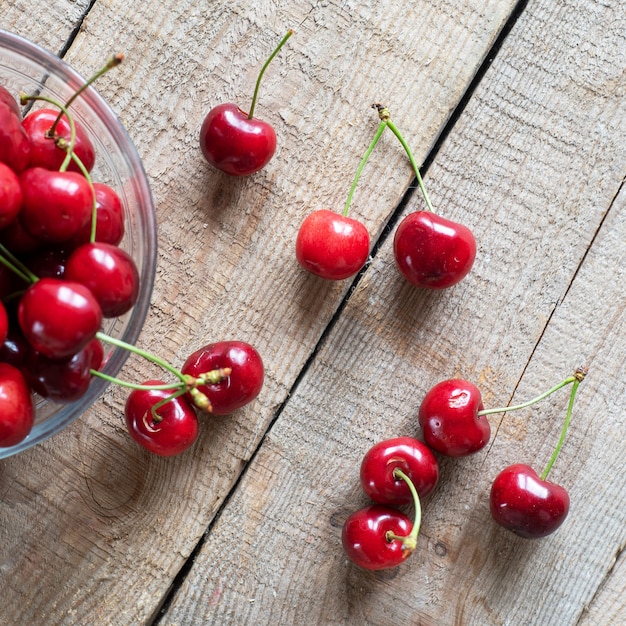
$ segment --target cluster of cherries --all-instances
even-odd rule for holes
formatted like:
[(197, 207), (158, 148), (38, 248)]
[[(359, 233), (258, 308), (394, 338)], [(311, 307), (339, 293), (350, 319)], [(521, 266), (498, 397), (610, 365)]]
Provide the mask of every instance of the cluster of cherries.
[[(539, 538), (554, 532), (563, 522), (569, 511), (569, 497), (564, 488), (546, 480), (561, 447), (570, 421), (576, 389), (586, 374), (582, 368), (572, 376), (536, 398), (520, 405), (484, 410), (479, 389), (467, 380), (452, 379), (441, 382), (427, 393), (420, 407), (418, 418), (424, 442), (411, 437), (400, 437), (377, 443), (363, 458), (360, 474), (362, 487), (375, 504), (353, 514), (345, 522), (342, 534), (343, 546), (350, 559), (366, 569), (381, 569), (395, 566), (407, 558), (415, 548), (421, 520), (421, 500), (435, 488), (439, 474), (435, 453), (451, 457), (467, 456), (483, 449), (490, 439), (490, 426), (486, 416), (527, 407), (572, 383), (570, 402), (560, 439), (544, 472), (539, 476), (529, 465), (517, 464), (507, 467), (494, 480), (490, 494), (490, 512), (497, 523), (522, 537)], [(438, 216), (434, 212), (414, 157), (407, 143), (393, 122), (387, 107), (376, 103), (380, 124), (358, 167), (342, 213), (326, 209), (316, 210), (307, 216), (298, 231), (295, 246), (297, 260), (304, 269), (325, 279), (340, 280), (354, 276), (365, 266), (370, 250), (369, 233), (364, 225), (348, 216), (350, 205), (363, 169), (385, 129), (389, 128), (406, 151), (428, 210), (409, 213), (399, 224), (394, 237), (394, 258), (399, 271), (414, 286), (431, 289), (445, 289), (461, 281), (470, 271), (476, 256), (476, 243), (472, 232), (465, 226)], [(200, 145), (204, 156), (211, 165), (231, 175), (242, 176), (258, 171), (270, 161), (276, 148), (276, 135), (271, 125), (253, 116), (260, 80), (269, 63), (291, 35), (289, 31), (264, 65), (258, 78), (250, 111), (246, 113), (232, 103), (219, 105), (209, 112), (200, 129)], [(415, 516), (413, 521), (395, 507), (413, 501)]]
[[(125, 407), (126, 424), (132, 437), (150, 451), (167, 456), (185, 451), (198, 437), (198, 410), (222, 415), (232, 412), (256, 398), (263, 384), (264, 371), (261, 356), (246, 342), (226, 341), (209, 344), (190, 355), (180, 371), (162, 359), (101, 332), (103, 320), (122, 316), (134, 306), (140, 290), (140, 278), (134, 259), (120, 246), (125, 234), (124, 212), (120, 198), (112, 187), (92, 180), (91, 173), (96, 161), (96, 151), (87, 133), (70, 113), (70, 105), (95, 79), (122, 61), (122, 55), (116, 55), (64, 104), (44, 96), (20, 95), (20, 104), (43, 100), (45, 104), (23, 116), (17, 101), (5, 87), (0, 85), (0, 447), (12, 447), (25, 439), (35, 423), (36, 395), (58, 403), (74, 402), (86, 392), (94, 375), (132, 389)], [(105, 356), (104, 343), (139, 354), (175, 375), (175, 383), (156, 380), (137, 385), (100, 372)]]

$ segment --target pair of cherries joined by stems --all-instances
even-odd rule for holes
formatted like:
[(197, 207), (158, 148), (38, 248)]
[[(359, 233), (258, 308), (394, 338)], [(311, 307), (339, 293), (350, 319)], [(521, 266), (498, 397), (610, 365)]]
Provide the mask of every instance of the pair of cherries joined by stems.
[[(398, 226), (394, 239), (394, 257), (399, 271), (409, 282), (418, 287), (433, 289), (444, 289), (457, 283), (469, 273), (476, 257), (476, 243), (473, 235), (467, 227), (435, 214), (413, 155), (407, 143), (391, 119), (389, 110), (381, 105), (372, 105), (378, 109), (380, 124), (356, 172), (343, 212), (339, 214), (328, 209), (320, 209), (307, 216), (299, 228), (295, 245), (296, 259), (304, 269), (325, 279), (342, 280), (353, 276), (361, 270), (367, 261), (370, 251), (370, 238), (366, 227), (359, 221), (349, 217), (348, 213), (357, 184), (366, 163), (387, 126), (398, 139), (407, 153), (428, 209), (408, 214)], [(250, 109), (247, 113), (233, 103), (220, 104), (210, 110), (201, 124), (199, 141), (202, 153), (209, 164), (230, 175), (241, 176), (257, 172), (269, 162), (276, 150), (276, 133), (269, 123), (254, 117), (261, 79), (269, 64), (293, 33), (290, 29), (264, 64), (258, 76)]]
[[(139, 275), (133, 259), (119, 246), (124, 234), (124, 215), (120, 199), (111, 187), (92, 181), (90, 174), (97, 156), (88, 135), (73, 118), (68, 107), (98, 77), (121, 62), (123, 55), (116, 55), (64, 104), (42, 96), (21, 96), (21, 103), (43, 100), (56, 108), (35, 109), (22, 119), (17, 101), (0, 85), (0, 120), (5, 123), (0, 132), (0, 375), (0, 448), (16, 445), (28, 435), (34, 423), (34, 393), (55, 402), (72, 402), (84, 395), (94, 375), (132, 389), (125, 407), (125, 420), (132, 437), (150, 451), (167, 456), (180, 453), (192, 444), (198, 433), (196, 409), (220, 415), (230, 413), (253, 400), (259, 394), (264, 377), (263, 363), (257, 351), (246, 342), (226, 341), (207, 345), (188, 357), (181, 371), (155, 356), (101, 332), (102, 319), (119, 317), (133, 308), (139, 293)], [(104, 361), (104, 342), (134, 352), (172, 372), (179, 379), (174, 383), (155, 380), (139, 385), (111, 377), (99, 371)]]
[[(486, 446), (490, 438), (490, 428), (487, 415), (523, 409), (539, 402), (565, 386), (572, 384), (566, 416), (558, 443), (544, 471), (539, 476), (531, 466), (519, 463), (508, 466), (495, 477), (490, 490), (490, 514), (496, 523), (524, 538), (542, 538), (554, 532), (564, 521), (569, 511), (569, 495), (563, 487), (546, 479), (562, 447), (572, 414), (576, 392), (587, 372), (581, 367), (571, 376), (539, 396), (521, 404), (492, 409), (484, 409), (479, 389), (467, 380), (451, 379), (436, 384), (425, 396), (417, 413), (424, 442), (405, 435), (376, 443), (363, 457), (360, 472), (360, 482), (365, 492), (375, 503), (350, 515), (342, 527), (342, 542), (345, 553), (353, 562), (365, 569), (375, 570), (395, 567), (404, 561), (415, 550), (422, 517), (421, 499), (430, 494), (438, 483), (439, 467), (434, 452), (451, 457), (460, 457), (474, 454)], [(397, 507), (413, 501), (415, 515), (412, 521)]]

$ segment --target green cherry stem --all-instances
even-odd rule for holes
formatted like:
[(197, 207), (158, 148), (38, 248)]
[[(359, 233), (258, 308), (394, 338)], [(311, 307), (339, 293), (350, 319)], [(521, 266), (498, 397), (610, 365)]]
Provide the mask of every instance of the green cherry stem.
[(399, 478), (405, 481), (413, 497), (415, 511), (413, 527), (409, 535), (405, 536), (399, 536), (389, 530), (386, 534), (387, 541), (397, 540), (402, 542), (404, 550), (411, 552), (415, 550), (421, 525), (422, 514), (420, 498), (414, 485), (410, 478), (399, 468), (395, 468), (393, 472), (394, 478)]
[(287, 32), (273, 52), (265, 62), (258, 76), (255, 87), (251, 105), (248, 115), (248, 119), (253, 119), (254, 112), (258, 96), (261, 80), (267, 68), (273, 59), (291, 36), (295, 32), (291, 29), (287, 31)]
[(376, 133), (362, 159), (358, 167), (351, 187), (342, 214), (345, 218), (348, 214), (349, 210), (356, 187), (364, 167), (388, 124), (388, 120), (381, 120)]
[(579, 368), (574, 375), (574, 380), (570, 394), (566, 416), (557, 445), (546, 467), (539, 478), (545, 481), (559, 454), (564, 442), (565, 438), (571, 419), (576, 394), (579, 386), (588, 371), (584, 368)]
[(420, 173), (419, 168), (410, 148), (400, 132), (391, 119), (389, 109), (381, 104), (377, 103), (372, 105), (373, 108), (377, 109), (380, 120), (386, 120), (389, 128), (399, 141), (407, 154), (407, 155), (415, 173), (417, 180), (419, 186), (425, 202), (429, 211), (434, 212), (433, 207), (430, 200), (424, 183)]
[(16, 257), (2, 244), (0, 244), (0, 263), (2, 264), (14, 273), (25, 282), (32, 283), (36, 282), (39, 279)]

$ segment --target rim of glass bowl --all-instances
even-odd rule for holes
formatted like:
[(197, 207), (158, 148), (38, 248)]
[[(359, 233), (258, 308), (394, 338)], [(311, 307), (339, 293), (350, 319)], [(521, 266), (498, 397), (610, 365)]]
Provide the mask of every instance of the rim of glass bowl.
[[(132, 174), (128, 182), (132, 187), (135, 197), (140, 198), (139, 208), (140, 218), (132, 223), (133, 231), (131, 245), (136, 245), (142, 258), (140, 274), (141, 288), (139, 299), (127, 316), (127, 324), (120, 339), (133, 345), (139, 337), (149, 310), (156, 270), (157, 248), (156, 218), (152, 194), (143, 165), (135, 146), (121, 121), (95, 89), (91, 85), (79, 98), (105, 125), (112, 141), (118, 146), (122, 146), (121, 157)], [(52, 416), (40, 422), (36, 422), (30, 434), (21, 442), (14, 446), (0, 449), (0, 459), (8, 457), (30, 448), (62, 430), (74, 421), (101, 396), (109, 383), (99, 378), (94, 378), (85, 394), (73, 403), (53, 405), (57, 409)], [(16, 55), (20, 55), (24, 60), (41, 66), (41, 84), (45, 86), (50, 74), (70, 85), (77, 86), (85, 83), (85, 79), (60, 58), (19, 35), (0, 29), (0, 47)], [(129, 355), (128, 351), (121, 349), (113, 349), (102, 371), (112, 376), (118, 374)], [(123, 206), (127, 209), (126, 192), (121, 189), (116, 189), (122, 198)], [(115, 165), (108, 163), (111, 170), (115, 172)], [(111, 319), (112, 326), (116, 323)]]

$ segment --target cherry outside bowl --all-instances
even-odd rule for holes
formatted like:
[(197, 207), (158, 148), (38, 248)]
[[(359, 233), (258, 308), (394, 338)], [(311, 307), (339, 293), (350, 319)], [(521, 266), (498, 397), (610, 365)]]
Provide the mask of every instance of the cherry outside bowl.
[[(132, 344), (137, 340), (148, 312), (155, 274), (157, 246), (156, 223), (153, 201), (149, 185), (140, 157), (120, 120), (92, 85), (71, 104), (71, 110), (75, 118), (86, 130), (96, 149), (96, 164), (91, 173), (93, 180), (110, 185), (119, 194), (124, 210), (126, 233), (120, 246), (133, 257), (140, 275), (141, 289), (137, 302), (129, 312), (119, 318), (106, 320), (102, 330), (109, 335)], [(63, 103), (86, 81), (67, 64), (51, 53), (14, 34), (0, 30), (0, 83), (18, 98), (20, 92), (50, 96)], [(102, 395), (108, 383), (94, 377), (86, 394), (73, 403), (61, 404), (38, 400), (34, 427), (25, 440), (12, 447), (0, 448), (0, 458), (8, 457), (38, 444), (65, 428), (76, 419)], [(119, 372), (129, 353), (124, 350), (105, 347), (105, 362), (102, 371), (113, 376)], [(36, 107), (50, 105), (35, 103)], [(108, 80), (105, 74), (99, 81)]]

